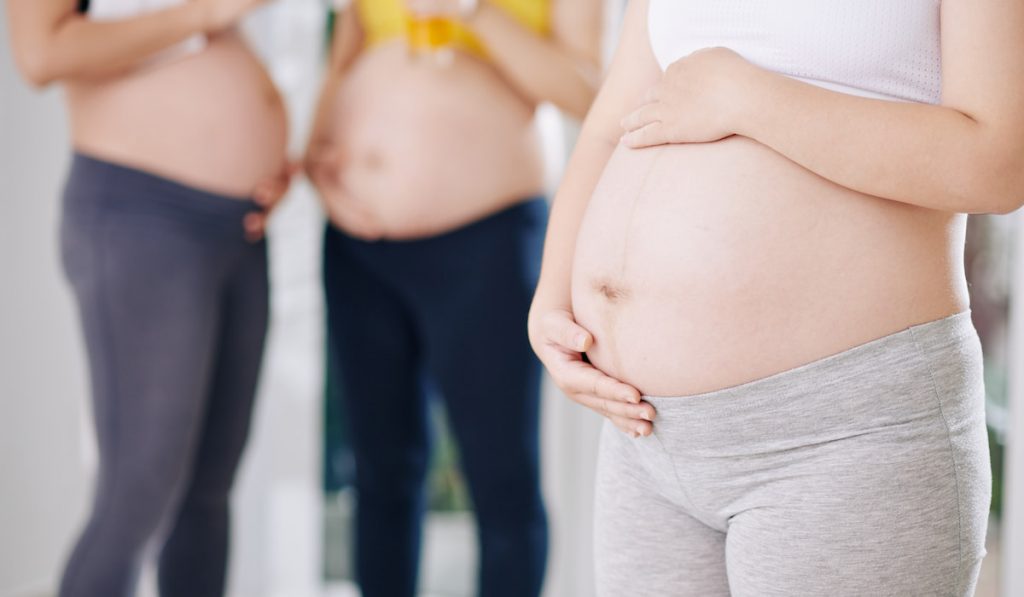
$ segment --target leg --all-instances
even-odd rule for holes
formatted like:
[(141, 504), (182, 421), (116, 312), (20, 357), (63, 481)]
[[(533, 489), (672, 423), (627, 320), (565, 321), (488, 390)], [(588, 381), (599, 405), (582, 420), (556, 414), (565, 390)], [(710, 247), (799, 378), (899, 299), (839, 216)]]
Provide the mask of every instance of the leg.
[(160, 593), (162, 597), (219, 597), (224, 593), (229, 541), (229, 498), (236, 471), (247, 438), (262, 356), (268, 317), (268, 290), (266, 244), (261, 244), (243, 248), (243, 254), (229, 279), (220, 309), (222, 321), (218, 339), (215, 366), (191, 477), (176, 518), (162, 551), (159, 570)]
[[(658, 480), (646, 470), (643, 461), (648, 448), (661, 451), (654, 437), (630, 439), (605, 421), (599, 449), (595, 507), (595, 564), (598, 595), (612, 597), (627, 595), (639, 597), (692, 596), (709, 597), (726, 597), (730, 595), (725, 564), (725, 535), (703, 524), (660, 493)], [(670, 468), (661, 472), (674, 480), (670, 462), (666, 458), (662, 463)]]
[(426, 400), (419, 382), (417, 341), (407, 311), (400, 298), (351, 254), (350, 240), (329, 228), (324, 241), (324, 279), (328, 308), (329, 335), (342, 379), (339, 384), (347, 418), (350, 423), (356, 466), (357, 513), (356, 532), (356, 570), (362, 593), (367, 597), (413, 597), (416, 587), (425, 496), (424, 483), (429, 461), (430, 439)]
[(217, 275), (205, 249), (182, 224), (164, 219), (102, 212), (96, 216), (66, 217), (63, 236), (67, 269), (78, 299), (90, 362), (94, 411), (100, 451), (100, 471), (92, 513), (65, 569), (60, 595), (64, 597), (119, 597), (131, 594), (142, 549), (166, 516), (181, 490), (196, 438), (212, 363), (213, 331), (218, 325), (216, 308)]
[[(451, 281), (443, 295), (419, 303), (419, 317), (427, 331), (430, 370), (446, 403), (478, 520), (481, 552), (479, 591), (484, 597), (538, 595), (542, 587), (547, 557), (547, 522), (540, 490), (539, 441), (540, 366), (527, 341), (526, 326), (533, 276), (516, 274), (532, 269), (533, 251), (524, 256), (519, 248), (524, 242), (519, 228), (489, 230), (487, 241), (474, 237), (474, 245), (450, 247), (462, 255), (485, 256), (472, 267), (444, 278)], [(433, 255), (440, 263), (455, 264), (458, 256)]]
[(984, 549), (984, 525), (967, 522), (984, 519), (988, 509), (987, 458), (979, 457), (984, 452), (983, 419), (979, 419), (979, 434), (972, 466), (957, 466), (956, 446), (939, 416), (882, 429), (842, 441), (824, 457), (805, 457), (806, 466), (773, 466), (785, 476), (763, 487), (767, 507), (750, 509), (733, 517), (728, 533), (727, 554), (730, 586), (737, 597), (810, 595), (877, 596), (943, 595), (961, 597), (972, 595)]

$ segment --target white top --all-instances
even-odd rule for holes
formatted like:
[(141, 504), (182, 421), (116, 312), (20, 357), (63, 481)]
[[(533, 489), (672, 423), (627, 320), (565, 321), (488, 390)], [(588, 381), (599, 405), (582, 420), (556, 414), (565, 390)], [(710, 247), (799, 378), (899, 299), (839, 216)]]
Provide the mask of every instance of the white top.
[(649, 0), (648, 28), (653, 52), (662, 68), (699, 49), (710, 47), (728, 47), (758, 66), (824, 87), (863, 96), (933, 104), (939, 102), (941, 91), (940, 0)]

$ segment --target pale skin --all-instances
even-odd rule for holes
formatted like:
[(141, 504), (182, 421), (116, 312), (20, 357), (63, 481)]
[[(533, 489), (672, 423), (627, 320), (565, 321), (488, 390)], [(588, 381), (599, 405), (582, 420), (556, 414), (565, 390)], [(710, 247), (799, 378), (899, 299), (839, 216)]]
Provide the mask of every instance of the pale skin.
[[(217, 52), (240, 43), (231, 28), (245, 14), (265, 0), (196, 0), (155, 12), (115, 21), (95, 22), (78, 13), (76, 0), (7, 0), (14, 57), (19, 69), (28, 82), (37, 87), (58, 83), (69, 87), (68, 102), (72, 117), (73, 135), (76, 146), (99, 147), (116, 140), (104, 139), (103, 127), (93, 109), (85, 106), (95, 99), (101, 102), (105, 88), (113, 89), (127, 81), (143, 88), (141, 92), (133, 91), (138, 103), (146, 100), (146, 83), (135, 83), (137, 70), (155, 55), (197, 34), (206, 34)], [(279, 162), (276, 168), (264, 175), (244, 174), (226, 188), (213, 190), (249, 196), (264, 208), (264, 212), (250, 214), (242, 224), (249, 239), (255, 241), (263, 236), (269, 214), (285, 194), (297, 166)], [(151, 162), (161, 162), (161, 156), (153, 155)], [(185, 153), (190, 148), (175, 148)], [(165, 90), (152, 89), (162, 94)]]
[[(867, 99), (826, 90), (754, 66), (732, 51), (721, 47), (701, 50), (672, 64), (663, 74), (636, 67), (650, 62), (640, 44), (647, 2), (631, 2), (621, 44), (610, 74), (591, 113), (556, 201), (551, 219), (541, 284), (530, 317), (531, 341), (558, 385), (572, 398), (610, 418), (622, 430), (633, 435), (649, 435), (654, 414), (636, 390), (590, 366), (581, 357), (595, 341), (591, 332), (575, 323), (569, 288), (577, 230), (602, 170), (619, 141), (631, 148), (701, 144), (736, 137), (754, 140), (828, 181), (843, 201), (854, 201), (846, 191), (861, 193), (876, 211), (889, 210), (911, 220), (916, 212), (947, 225), (941, 213), (1007, 213), (1024, 204), (1024, 117), (1018, 107), (1024, 90), (1024, 41), (1018, 33), (1024, 25), (1024, 5), (1007, 0), (945, 0), (942, 4), (943, 96), (938, 106)], [(953, 297), (937, 313), (942, 314), (963, 306), (963, 299)], [(935, 295), (924, 287), (921, 297)]]
[[(487, 47), (488, 61), (459, 52), (453, 64), (440, 68), (411, 60), (400, 39), (365, 49), (365, 35), (354, 7), (341, 14), (332, 45), (332, 54), (304, 163), (307, 174), (317, 188), (329, 219), (346, 233), (364, 239), (425, 237), (450, 230), (499, 210), (540, 191), (544, 182), (538, 147), (531, 133), (532, 112), (540, 102), (551, 102), (571, 116), (583, 117), (598, 87), (603, 3), (592, 0), (557, 0), (552, 3), (551, 33), (541, 36), (485, 0), (471, 7), (456, 0), (408, 0), (407, 7), (411, 14), (459, 19)], [(374, 106), (385, 96), (411, 99), (382, 109)], [(464, 128), (475, 133), (473, 141), (448, 140)], [(403, 152), (406, 147), (422, 147), (408, 158)]]

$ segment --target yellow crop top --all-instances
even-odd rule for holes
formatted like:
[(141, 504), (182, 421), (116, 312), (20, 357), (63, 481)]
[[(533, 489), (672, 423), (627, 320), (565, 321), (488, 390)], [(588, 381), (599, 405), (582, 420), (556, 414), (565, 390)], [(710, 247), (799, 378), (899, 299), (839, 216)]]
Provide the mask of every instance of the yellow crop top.
[[(406, 35), (410, 15), (405, 6), (404, 0), (355, 0), (355, 7), (365, 34), (366, 46), (370, 47), (397, 37)], [(492, 4), (506, 12), (531, 30), (541, 34), (546, 34), (550, 26), (550, 0), (489, 0)], [(451, 23), (450, 37), (454, 46), (482, 57), (486, 57), (486, 49), (482, 41), (466, 27), (457, 21)]]

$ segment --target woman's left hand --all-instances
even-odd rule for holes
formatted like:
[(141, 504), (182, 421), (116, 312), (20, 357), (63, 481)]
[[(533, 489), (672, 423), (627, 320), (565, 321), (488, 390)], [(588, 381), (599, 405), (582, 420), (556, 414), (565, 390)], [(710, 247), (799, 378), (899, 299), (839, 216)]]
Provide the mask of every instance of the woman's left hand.
[(260, 211), (252, 212), (245, 216), (243, 223), (247, 239), (252, 243), (261, 240), (265, 235), (267, 223), (270, 215), (287, 193), (292, 179), (301, 169), (301, 164), (295, 162), (287, 161), (279, 173), (270, 179), (258, 185), (253, 194), (253, 201), (262, 208)]
[(744, 106), (754, 94), (752, 84), (760, 70), (731, 49), (716, 47), (699, 50), (671, 64), (663, 74), (659, 83), (648, 92), (646, 103), (623, 119), (621, 124), (626, 131), (621, 141), (628, 147), (638, 148), (664, 144), (714, 142), (737, 133), (738, 120)]

